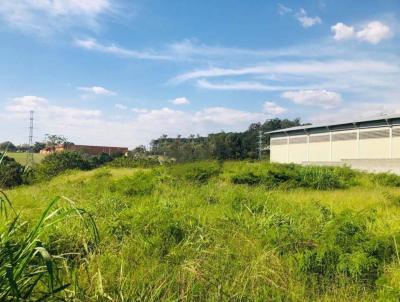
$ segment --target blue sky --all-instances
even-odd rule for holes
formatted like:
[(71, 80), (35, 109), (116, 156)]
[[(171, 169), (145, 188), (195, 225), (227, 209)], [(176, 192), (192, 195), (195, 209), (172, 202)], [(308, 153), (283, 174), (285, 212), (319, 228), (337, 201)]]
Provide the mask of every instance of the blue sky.
[(11, 140), (17, 143), (27, 142), (28, 110), (35, 110), (35, 140), (43, 140), (45, 133), (62, 134), (75, 143), (133, 146), (146, 143), (162, 134), (174, 135), (205, 134), (218, 131), (243, 131), (251, 123), (276, 117), (285, 118), (300, 117), (303, 121), (316, 123), (368, 117), (383, 114), (400, 113), (400, 1), (326, 1), (233, 1), (223, 0), (183, 1), (141, 0), (123, 1), (101, 0), (0, 0), (0, 141)]

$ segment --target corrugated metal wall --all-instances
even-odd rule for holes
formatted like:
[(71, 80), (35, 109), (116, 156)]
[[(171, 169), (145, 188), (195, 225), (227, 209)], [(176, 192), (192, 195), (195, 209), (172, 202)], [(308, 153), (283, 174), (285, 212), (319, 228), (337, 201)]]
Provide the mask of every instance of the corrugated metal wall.
[(327, 131), (319, 133), (306, 135), (302, 134), (298, 135), (275, 137), (271, 138), (271, 161), (285, 163), (291, 162), (295, 163), (312, 162), (340, 161), (346, 159), (379, 159), (400, 158), (400, 126), (393, 126), (391, 130), (390, 126), (386, 127), (347, 130), (343, 131)]

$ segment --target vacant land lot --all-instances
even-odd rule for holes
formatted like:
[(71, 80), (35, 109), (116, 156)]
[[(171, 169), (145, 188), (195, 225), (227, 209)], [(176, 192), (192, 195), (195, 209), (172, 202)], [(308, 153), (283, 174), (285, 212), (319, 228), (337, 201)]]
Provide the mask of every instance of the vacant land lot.
[[(23, 165), (27, 164), (26, 163), (27, 154), (23, 152), (7, 152), (7, 156), (14, 158), (16, 161)], [(45, 156), (44, 154), (36, 153), (34, 153), (34, 162), (36, 163), (40, 163)]]
[(398, 248), (400, 239), (400, 185), (390, 178), (383, 181), (369, 175), (356, 173), (346, 169), (318, 169), (306, 168), (298, 171), (296, 167), (271, 165), (267, 163), (229, 162), (223, 164), (204, 162), (148, 169), (104, 168), (86, 172), (70, 172), (45, 183), (9, 190), (7, 194), (22, 218), (29, 222), (23, 230), (31, 228), (51, 200), (60, 195), (67, 197), (91, 213), (97, 225), (101, 241), (97, 246), (81, 221), (73, 219), (52, 224), (41, 237), (42, 243), (52, 254), (63, 255), (60, 277), (70, 285), (64, 295), (83, 301), (346, 301), (398, 301), (400, 297), (400, 260)]

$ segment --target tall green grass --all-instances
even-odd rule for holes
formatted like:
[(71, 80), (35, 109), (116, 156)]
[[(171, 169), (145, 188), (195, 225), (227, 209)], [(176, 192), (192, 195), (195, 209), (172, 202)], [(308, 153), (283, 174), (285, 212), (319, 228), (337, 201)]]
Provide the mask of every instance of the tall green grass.
[(56, 204), (60, 202), (60, 198), (53, 199), (44, 210), (35, 224), (31, 226), (21, 218), (21, 214), (16, 211), (11, 201), (5, 192), (0, 191), (0, 216), (3, 222), (0, 228), (0, 301), (54, 300), (67, 298), (68, 294), (64, 291), (70, 286), (68, 278), (72, 268), (64, 254), (52, 254), (46, 246), (46, 242), (42, 240), (46, 231), (62, 224), (66, 227), (66, 222), (78, 217), (85, 227), (91, 231), (93, 244), (97, 245), (99, 241), (99, 234), (95, 223), (91, 215), (86, 211), (78, 207), (70, 200), (64, 197), (63, 200), (67, 201), (67, 206), (56, 208)]
[[(32, 223), (39, 220), (47, 205), (38, 202), (60, 194), (69, 196), (76, 201), (75, 207), (84, 208), (92, 214), (102, 238), (101, 243), (96, 244), (90, 229), (80, 227), (83, 221), (76, 217), (49, 225), (58, 215), (52, 216), (39, 238), (50, 254), (62, 256), (55, 266), (59, 268), (56, 272), (60, 281), (53, 289), (72, 284), (54, 296), (82, 301), (398, 301), (400, 296), (400, 261), (397, 244), (400, 233), (400, 190), (391, 183), (377, 185), (375, 176), (339, 168), (300, 167), (293, 165), (274, 165), (264, 162), (197, 162), (192, 163), (141, 169), (121, 169), (103, 168), (95, 171), (73, 172), (59, 176), (46, 183), (17, 188), (7, 192), (20, 219), (27, 222), (19, 234), (23, 239), (32, 229)], [(51, 294), (48, 275), (40, 255), (36, 259), (46, 273), (36, 289), (45, 289), (47, 295)], [(7, 207), (9, 220), (13, 217), (13, 210)], [(65, 262), (69, 269), (62, 269)]]

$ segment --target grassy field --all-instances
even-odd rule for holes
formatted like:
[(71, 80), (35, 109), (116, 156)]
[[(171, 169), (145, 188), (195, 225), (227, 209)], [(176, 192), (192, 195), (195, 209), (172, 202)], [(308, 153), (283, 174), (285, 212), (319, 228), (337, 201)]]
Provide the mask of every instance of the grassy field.
[[(27, 154), (23, 152), (7, 152), (7, 156), (14, 158), (16, 161), (23, 165), (27, 164), (26, 163), (26, 160)], [(39, 164), (46, 155), (38, 153), (34, 153), (34, 162)]]
[[(16, 209), (28, 223), (23, 229), (32, 227), (50, 201), (56, 196), (66, 196), (93, 215), (100, 233), (100, 243), (96, 247), (79, 221), (73, 219), (52, 224), (40, 239), (52, 254), (64, 254), (60, 270), (62, 279), (70, 285), (63, 296), (80, 301), (400, 301), (400, 259), (397, 246), (400, 242), (400, 188), (378, 185), (373, 178), (363, 174), (353, 175), (350, 171), (341, 172), (339, 183), (331, 174), (309, 175), (320, 180), (314, 184), (305, 176), (295, 183), (267, 163), (227, 162), (221, 165), (217, 163), (186, 164), (148, 169), (106, 168), (83, 172), (69, 172), (45, 183), (20, 187), (6, 192)], [(263, 177), (268, 169), (275, 180), (284, 180), (283, 185), (272, 187)]]

